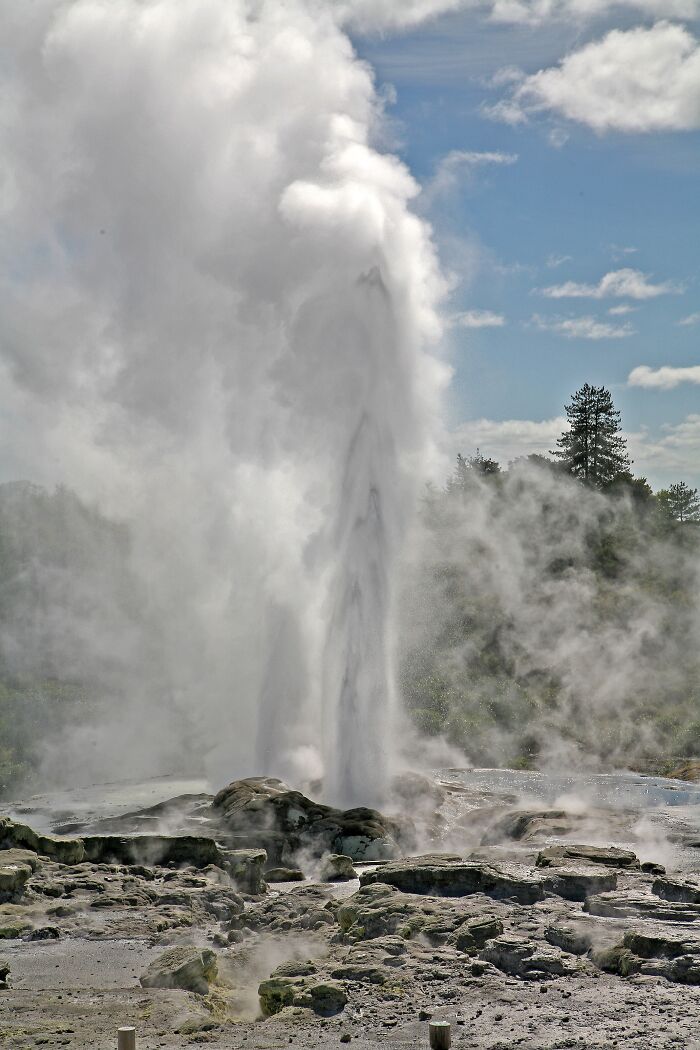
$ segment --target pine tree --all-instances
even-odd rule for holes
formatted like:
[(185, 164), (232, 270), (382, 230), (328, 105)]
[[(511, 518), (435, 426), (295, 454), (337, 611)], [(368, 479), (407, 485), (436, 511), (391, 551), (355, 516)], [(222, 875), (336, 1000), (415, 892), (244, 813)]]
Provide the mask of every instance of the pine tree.
[(550, 453), (558, 458), (568, 472), (586, 482), (600, 488), (605, 487), (622, 476), (629, 476), (630, 460), (627, 452), (625, 439), (621, 436), (620, 412), (615, 409), (610, 392), (605, 388), (586, 384), (573, 395), (570, 405), (565, 406), (569, 428), (557, 441), (557, 449)]
[(668, 489), (660, 490), (657, 494), (657, 499), (671, 517), (681, 522), (691, 521), (700, 523), (700, 497), (697, 489), (692, 489), (684, 482), (670, 485)]

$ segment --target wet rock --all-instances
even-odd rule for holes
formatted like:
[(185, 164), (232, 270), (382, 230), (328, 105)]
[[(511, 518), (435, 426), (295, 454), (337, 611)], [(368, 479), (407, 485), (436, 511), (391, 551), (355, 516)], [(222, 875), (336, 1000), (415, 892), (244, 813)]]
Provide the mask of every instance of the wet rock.
[(191, 946), (179, 946), (168, 950), (152, 962), (140, 980), (143, 988), (178, 988), (204, 995), (209, 993), (209, 983), (215, 980), (217, 975), (217, 965), (215, 952), (207, 949), (201, 949)]
[(497, 938), (489, 943), (480, 954), (480, 959), (509, 974), (528, 980), (544, 980), (575, 974), (577, 969), (576, 964), (557, 948), (553, 946), (536, 945), (526, 939), (510, 935)]
[(441, 896), (465, 896), (482, 892), (497, 899), (512, 899), (524, 904), (531, 904), (544, 898), (543, 882), (539, 876), (525, 873), (514, 865), (510, 869), (484, 864), (464, 861), (459, 856), (448, 854), (432, 854), (389, 863), (375, 870), (363, 873), (360, 878), (361, 887), (383, 882), (408, 893)]
[(0, 817), (0, 850), (20, 848), (28, 850), (41, 856), (46, 856), (62, 864), (69, 865), (78, 864), (86, 858), (83, 843), (81, 839), (62, 838), (57, 836), (39, 834), (28, 826), (11, 820), (6, 817)]
[(352, 859), (348, 856), (340, 854), (328, 854), (322, 860), (319, 872), (319, 878), (323, 881), (327, 882), (340, 881), (349, 881), (358, 877), (357, 873), (354, 869)]
[(666, 922), (692, 922), (700, 920), (700, 905), (661, 901), (657, 896), (620, 892), (611, 892), (588, 897), (584, 905), (584, 909), (588, 914), (616, 918), (637, 918), (650, 919)]
[(665, 900), (685, 903), (700, 904), (700, 880), (691, 878), (685, 879), (675, 879), (667, 876), (655, 879), (652, 885), (652, 893)]
[(507, 839), (526, 841), (549, 836), (570, 834), (575, 828), (579, 818), (562, 810), (518, 810), (498, 816), (490, 825), (483, 835), (481, 841), (483, 845), (497, 844)]
[(589, 896), (615, 890), (617, 886), (617, 875), (612, 871), (601, 868), (588, 867), (584, 866), (574, 868), (558, 868), (544, 878), (545, 889), (549, 892), (569, 900), (578, 901), (584, 901)]
[(584, 845), (577, 845), (565, 843), (547, 847), (539, 852), (536, 863), (539, 868), (567, 866), (571, 864), (610, 867), (628, 870), (640, 870), (640, 863), (637, 857), (633, 852), (612, 847), (604, 847)]
[(299, 792), (290, 790), (283, 782), (270, 778), (251, 778), (233, 782), (216, 795), (212, 804), (212, 811), (218, 818), (226, 835), (266, 849), (273, 863), (282, 863), (303, 848), (319, 857), (328, 852), (349, 856), (353, 860), (380, 860), (398, 855), (398, 841), (407, 841), (412, 831), (409, 826), (383, 816), (375, 810), (360, 808), (342, 811), (314, 802)]
[(86, 858), (93, 864), (118, 864), (131, 865), (142, 864), (147, 866), (190, 865), (196, 868), (203, 868), (210, 864), (222, 865), (223, 857), (222, 852), (213, 839), (195, 836), (172, 836), (146, 834), (123, 836), (111, 835), (87, 836), (83, 838)]

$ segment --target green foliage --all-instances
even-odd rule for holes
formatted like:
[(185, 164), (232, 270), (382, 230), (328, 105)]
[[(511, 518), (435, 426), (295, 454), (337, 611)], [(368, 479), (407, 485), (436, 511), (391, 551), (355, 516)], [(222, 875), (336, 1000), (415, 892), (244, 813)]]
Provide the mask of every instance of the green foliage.
[(620, 412), (615, 409), (610, 392), (605, 388), (586, 384), (573, 395), (570, 405), (565, 406), (569, 427), (557, 441), (557, 448), (552, 454), (559, 458), (570, 474), (599, 488), (615, 483), (621, 476), (632, 481), (629, 471), (630, 460), (626, 450), (626, 441), (621, 435)]
[(670, 485), (668, 489), (660, 490), (656, 496), (659, 506), (669, 517), (680, 522), (700, 522), (700, 497), (697, 489), (692, 489), (683, 481)]

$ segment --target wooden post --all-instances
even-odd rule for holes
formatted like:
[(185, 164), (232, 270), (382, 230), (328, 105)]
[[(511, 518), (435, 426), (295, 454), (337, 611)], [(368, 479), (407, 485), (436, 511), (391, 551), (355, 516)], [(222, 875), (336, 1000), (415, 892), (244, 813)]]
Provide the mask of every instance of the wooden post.
[(118, 1029), (118, 1050), (136, 1050), (136, 1031), (134, 1027), (123, 1027)]
[(431, 1050), (449, 1050), (451, 1043), (451, 1026), (449, 1022), (445, 1021), (431, 1021), (429, 1024), (429, 1033)]

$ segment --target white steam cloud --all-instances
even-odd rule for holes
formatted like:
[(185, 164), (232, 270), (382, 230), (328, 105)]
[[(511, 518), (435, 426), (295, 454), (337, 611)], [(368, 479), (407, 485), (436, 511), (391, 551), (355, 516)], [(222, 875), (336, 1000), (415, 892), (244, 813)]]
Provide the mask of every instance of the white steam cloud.
[[(294, 757), (323, 750), (328, 795), (343, 803), (382, 795), (393, 683), (392, 569), (430, 438), (445, 370), (427, 352), (441, 332), (435, 309), (444, 290), (427, 227), (408, 208), (418, 188), (403, 164), (371, 146), (382, 113), (369, 70), (357, 59), (341, 24), (364, 19), (370, 5), (266, 0), (39, 0), (0, 4), (0, 290), (3, 411), (19, 398), (26, 411), (14, 434), (37, 481), (63, 481), (133, 525), (133, 566), (141, 580), (150, 618), (159, 623), (158, 658), (133, 666), (125, 709), (115, 712), (109, 731), (74, 738), (61, 763), (110, 774), (129, 758), (135, 771), (157, 770), (174, 755), (206, 753), (215, 778), (269, 771), (295, 776)], [(450, 4), (387, 4), (372, 25), (407, 24)]]

